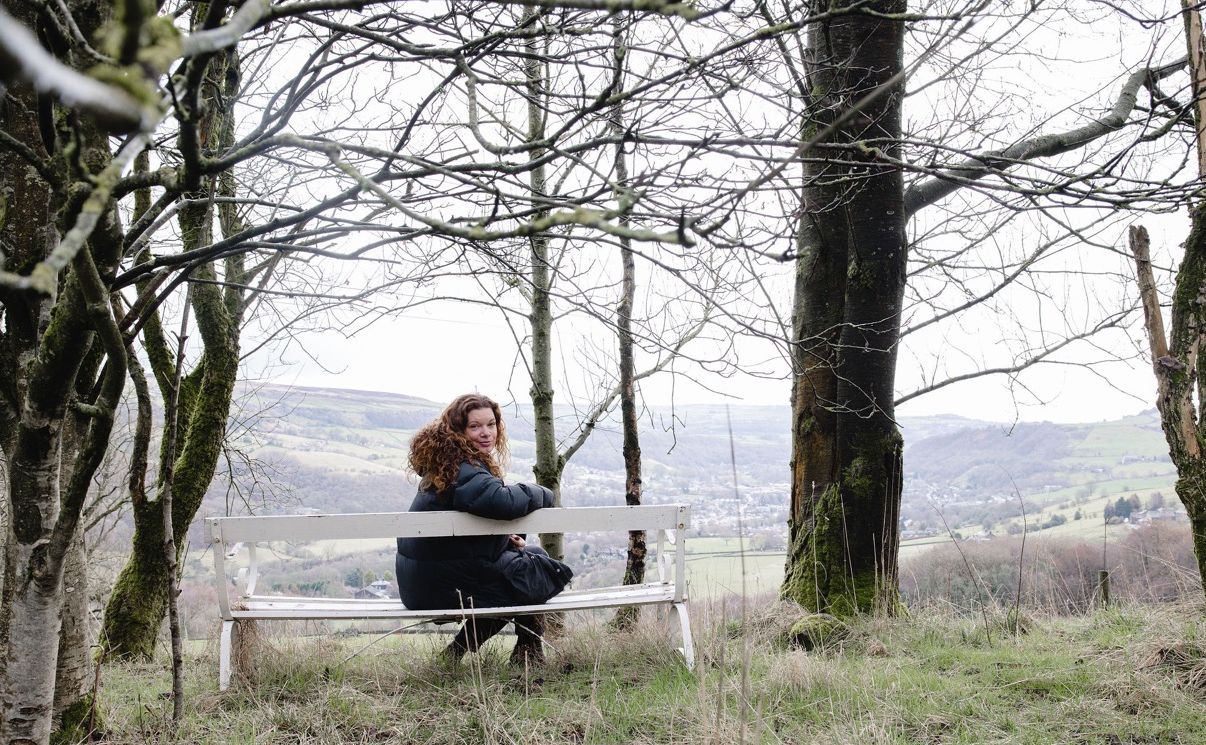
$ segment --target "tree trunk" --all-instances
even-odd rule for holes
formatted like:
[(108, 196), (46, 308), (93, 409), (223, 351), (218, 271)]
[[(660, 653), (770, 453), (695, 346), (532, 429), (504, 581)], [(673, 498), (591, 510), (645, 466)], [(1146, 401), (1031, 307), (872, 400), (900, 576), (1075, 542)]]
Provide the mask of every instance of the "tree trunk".
[(86, 548), (81, 526), (73, 540), (66, 559), (62, 584), (63, 594), (62, 624), (59, 635), (58, 656), (55, 680), (54, 707), (56, 737), (76, 743), (88, 736), (93, 719), (93, 699), (91, 693), (94, 674), (91, 651), (91, 643), (93, 632), (90, 628), (89, 607), (89, 586), (87, 580)]
[[(189, 525), (199, 509), (221, 454), (239, 361), (237, 324), (227, 311), (219, 286), (205, 283), (193, 287), (193, 309), (206, 351), (197, 368), (182, 383), (179, 442), (172, 486), (173, 539), (182, 552)], [(106, 653), (119, 658), (151, 658), (159, 628), (167, 612), (169, 570), (162, 550), (165, 538), (162, 500), (156, 498), (134, 506), (135, 531), (131, 556), (120, 574), (106, 608), (102, 635)], [(199, 279), (214, 279), (213, 267), (205, 267), (195, 272)]]
[[(58, 448), (63, 409), (41, 399), (43, 406), (30, 418), (25, 402), (49, 299), (0, 288), (4, 310), (3, 349), (5, 400), (4, 446), (7, 465), (8, 521), (4, 543), (3, 588), (0, 606), (0, 741), (10, 742), (23, 737), (38, 743), (49, 738), (60, 612), (59, 569), (47, 561), (45, 539), (52, 531), (59, 505)], [(51, 251), (57, 241), (56, 220), (63, 198), (41, 179), (27, 177), (28, 165), (9, 149), (0, 149), (0, 179), (11, 191), (5, 201), (5, 220), (0, 226), (0, 238), (11, 251), (6, 269), (27, 272)], [(37, 116), (39, 98), (26, 86), (10, 87), (1, 122), (9, 133), (36, 148), (39, 156), (51, 160), (44, 146)], [(30, 7), (5, 2), (6, 9), (27, 26), (35, 21)], [(64, 359), (48, 373), (71, 380), (75, 371), (72, 359)], [(77, 286), (64, 287), (62, 299), (81, 311)]]
[[(1206, 592), (1206, 452), (1206, 423), (1200, 408), (1206, 400), (1206, 355), (1201, 354), (1206, 338), (1206, 308), (1201, 301), (1206, 288), (1206, 200), (1200, 200), (1191, 212), (1191, 228), (1184, 245), (1184, 253), (1176, 274), (1170, 318), (1171, 329), (1166, 337), (1159, 295), (1153, 277), (1148, 233), (1142, 226), (1131, 227), (1129, 237), (1131, 251), (1136, 263), (1138, 286), (1144, 310), (1145, 326), (1157, 388), (1156, 404), (1172, 461), (1179, 473), (1175, 489), (1188, 514), (1200, 580)], [(1196, 99), (1193, 109), (1200, 178), (1206, 175), (1206, 59), (1200, 15), (1192, 4), (1185, 2), (1184, 19), (1192, 90)]]
[[(534, 418), (536, 457), (533, 469), (537, 483), (550, 489), (554, 496), (554, 506), (561, 506), (560, 486), (564, 463), (557, 446), (553, 405), (554, 393), (552, 370), (552, 323), (551, 300), (552, 278), (549, 260), (549, 237), (545, 234), (535, 234), (529, 239), (531, 268), (531, 298), (529, 319), (532, 337), (532, 377), (530, 393)], [(544, 97), (545, 79), (540, 45), (536, 34), (532, 34), (525, 43), (527, 56), (524, 63), (527, 115), (527, 139), (530, 144), (544, 140)], [(539, 220), (547, 214), (546, 169), (542, 163), (531, 168), (529, 184), (531, 202), (534, 212), (532, 220)], [(555, 533), (540, 534), (541, 545), (552, 558), (564, 559), (563, 535)], [(533, 28), (541, 11), (537, 6), (526, 6), (521, 26)], [(529, 152), (529, 161), (540, 161), (546, 153), (545, 147), (533, 147)]]
[[(625, 469), (625, 503), (631, 507), (642, 503), (642, 469), (635, 384), (634, 340), (632, 330), (632, 318), (636, 287), (636, 267), (630, 239), (621, 236), (622, 280), (621, 298), (617, 311), (617, 329), (620, 375), (620, 403), (623, 438), (622, 453)], [(622, 104), (616, 104), (610, 113), (609, 133), (618, 139), (615, 148), (615, 168), (618, 199), (624, 200), (623, 191), (628, 189), (628, 170), (624, 149), (624, 113)], [(625, 585), (642, 584), (645, 577), (647, 547), (645, 530), (629, 532), (626, 566), (623, 579)], [(623, 38), (624, 30), (619, 16), (613, 19), (615, 71), (614, 86), (617, 92), (623, 91), (623, 77), (627, 48)], [(640, 606), (630, 606), (620, 610), (615, 618), (616, 625), (622, 628), (633, 625), (639, 620)], [(628, 227), (630, 217), (626, 213), (618, 217), (621, 227)]]
[(1206, 311), (1199, 299), (1206, 284), (1206, 205), (1200, 205), (1192, 214), (1191, 232), (1184, 245), (1184, 256), (1177, 272), (1171, 312), (1171, 333), (1165, 337), (1159, 297), (1152, 275), (1148, 234), (1143, 227), (1131, 227), (1130, 246), (1136, 262), (1139, 289), (1145, 312), (1145, 326), (1158, 390), (1156, 404), (1172, 461), (1178, 473), (1175, 489), (1188, 514), (1200, 581), (1206, 580), (1206, 454), (1202, 451), (1206, 436), (1206, 425), (1196, 408), (1203, 402), (1202, 389), (1206, 382), (1206, 360), (1200, 351), (1206, 339)]
[(1206, 538), (1206, 464), (1200, 461), (1190, 466), (1178, 466), (1178, 477), (1175, 488), (1178, 496), (1186, 508), (1189, 519), (1194, 550), (1199, 572), (1198, 577), (1206, 593)]
[[(120, 247), (119, 231), (111, 204), (98, 208), (96, 228), (60, 278), (55, 296), (8, 288), (0, 289), (4, 317), (0, 329), (0, 440), (8, 470), (4, 576), (0, 607), (0, 743), (46, 742), (50, 737), (59, 651), (65, 564), (74, 547), (84, 496), (107, 443), (113, 411), (124, 378), (125, 350), (110, 346), (118, 339), (101, 278), (115, 265)], [(110, 160), (108, 138), (94, 123), (66, 114), (22, 83), (12, 84), (0, 113), (0, 127), (27, 147), (43, 168), (37, 171), (9, 148), (0, 148), (0, 181), (6, 188), (0, 236), (7, 254), (6, 270), (28, 273), (56, 247), (59, 235), (73, 225), (86, 204), (90, 176), (99, 175)], [(84, 34), (93, 34), (112, 11), (107, 3), (73, 0), (68, 5)], [(63, 450), (62, 436), (73, 403), (90, 407), (79, 445)], [(109, 357), (102, 386), (94, 386), (88, 351), (96, 338), (103, 338)], [(40, 19), (32, 4), (5, 1), (4, 6), (18, 22), (35, 29)], [(62, 42), (47, 28), (48, 44)], [(77, 391), (88, 391), (89, 398), (77, 399)]]
[[(894, 383), (906, 260), (902, 175), (895, 167), (877, 165), (873, 147), (895, 158), (899, 150), (903, 85), (896, 81), (891, 90), (835, 130), (829, 143), (857, 146), (838, 155), (841, 161), (811, 158), (805, 166), (793, 313), (794, 344), (792, 485), (788, 559), (781, 595), (807, 607), (841, 615), (895, 606), (902, 440), (894, 422)], [(844, 109), (891, 80), (903, 67), (903, 24), (898, 21), (854, 12), (811, 27), (809, 34), (811, 109), (815, 114), (804, 126), (803, 136), (808, 139), (841, 116)], [(869, 10), (896, 15), (906, 10), (903, 0), (871, 2)], [(824, 11), (829, 5), (814, 2), (814, 11)]]
[[(64, 598), (57, 661), (54, 708), (56, 735), (76, 742), (85, 735), (93, 712), (91, 690), (93, 675), (91, 643), (95, 633), (90, 629), (89, 605), (90, 597), (87, 570), (87, 544), (84, 527), (80, 526), (71, 540), (65, 560), (62, 589)], [(89, 423), (88, 417), (75, 410), (66, 419), (61, 442), (60, 468), (78, 462)], [(102, 361), (100, 345), (94, 345), (85, 358), (77, 378), (76, 401), (86, 401)]]
[[(11, 519), (6, 541), (4, 594), (0, 606), (0, 693), (3, 710), (0, 742), (44, 742), (49, 736), (58, 660), (60, 622), (64, 612), (62, 584), (65, 561), (78, 543), (79, 518), (88, 486), (107, 445), (115, 405), (120, 396), (125, 374), (125, 354), (117, 341), (118, 355), (110, 354), (96, 401), (75, 401), (74, 389), (94, 336), (93, 325), (107, 321), (107, 346), (118, 338), (96, 266), (112, 266), (114, 214), (106, 208), (97, 236), (79, 252), (65, 281), (61, 295), (49, 310), (49, 323), (37, 338), (36, 351), (23, 350), (14, 355), (21, 413), (6, 444), (9, 469), (8, 497)], [(93, 412), (80, 446), (63, 451), (63, 431), (70, 403), (88, 404)], [(108, 148), (92, 142), (87, 155)], [(41, 223), (24, 223), (38, 229)]]
[[(220, 288), (214, 264), (203, 264), (194, 271), (191, 306), (205, 350), (195, 369), (182, 379), (178, 405), (179, 426), (175, 461), (172, 467), (171, 500), (173, 535), (178, 555), (183, 551), (187, 530), (200, 507), (220, 457), (239, 364), (239, 325), (243, 308), (241, 291)], [(134, 501), (135, 532), (131, 557), (119, 576), (105, 612), (102, 636), (106, 653), (119, 658), (151, 658), (159, 630), (168, 608), (170, 571), (163, 549), (165, 539), (163, 501), (158, 497)], [(206, 72), (206, 84), (202, 86), (202, 117), (197, 127), (203, 148), (213, 146), (204, 138), (212, 136), (220, 146), (232, 136), (233, 102), (238, 86), (238, 57), (232, 52), (216, 53)], [(186, 251), (212, 243), (213, 212), (204, 198), (208, 190), (187, 195), (194, 201), (179, 211), (182, 244)], [(155, 378), (166, 401), (173, 386), (176, 364), (167, 348), (160, 324), (156, 321), (145, 326), (144, 339)], [(237, 259), (226, 265), (226, 280), (236, 285), (244, 282)], [(222, 221), (223, 229), (237, 230), (242, 226), (228, 214)], [(161, 465), (157, 490), (165, 489), (166, 463)], [(218, 192), (234, 188), (229, 181)]]

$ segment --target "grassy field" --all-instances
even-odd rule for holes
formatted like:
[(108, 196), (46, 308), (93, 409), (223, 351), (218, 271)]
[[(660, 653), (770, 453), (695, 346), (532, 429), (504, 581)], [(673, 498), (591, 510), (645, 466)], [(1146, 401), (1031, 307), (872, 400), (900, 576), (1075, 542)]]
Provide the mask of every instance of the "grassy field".
[(781, 604), (752, 607), (744, 624), (720, 606), (696, 603), (693, 609), (700, 664), (689, 673), (669, 650), (666, 628), (652, 622), (633, 635), (571, 620), (568, 635), (553, 641), (547, 665), (518, 670), (505, 664), (509, 639), (490, 641), (482, 655), (453, 666), (439, 664), (434, 653), (447, 637), (390, 637), (370, 647), (373, 638), (268, 639), (252, 681), (218, 693), (213, 645), (192, 648), (188, 654), (184, 721), (173, 737), (167, 722), (169, 681), (163, 663), (105, 666), (99, 704), (110, 743), (400, 743), (416, 745), (570, 743), (1081, 743), (1206, 743), (1206, 623), (1202, 607), (1116, 607), (1077, 617), (1027, 616), (1022, 635), (1007, 633), (1000, 621), (919, 612), (906, 619), (865, 618), (852, 624), (850, 636), (810, 653), (787, 647), (780, 639), (795, 612)]
[[(701, 537), (688, 540), (687, 577), (692, 597), (703, 599), (745, 595), (750, 596), (776, 594), (782, 579), (785, 557), (784, 551), (755, 551), (737, 537)], [(1060, 510), (1051, 508), (1029, 518), (1032, 539), (1041, 541), (1050, 538), (1075, 538), (1095, 543), (1102, 541), (1103, 527), (1099, 515), (1110, 497), (1101, 497), (1078, 506)], [(371, 557), (369, 568), (380, 573), (394, 570), (387, 559), (383, 565), (374, 564), (384, 552), (392, 556), (393, 541), (380, 539), (344, 539), (304, 544), (274, 546), (276, 556), (289, 556), (299, 559), (311, 558), (329, 561), (351, 556)], [(899, 559), (906, 562), (921, 557), (929, 549), (951, 543), (951, 537), (942, 535), (902, 542)], [(1068, 523), (1041, 531), (1036, 531), (1036, 522), (1058, 513), (1066, 516)], [(1118, 542), (1129, 528), (1124, 525), (1112, 525), (1107, 528), (1107, 540), (1112, 543)], [(209, 581), (210, 566), (198, 563), (193, 569), (194, 580)], [(1074, 520), (1073, 513), (1077, 509), (1097, 517)], [(606, 579), (619, 583), (622, 567), (618, 567), (614, 578)]]

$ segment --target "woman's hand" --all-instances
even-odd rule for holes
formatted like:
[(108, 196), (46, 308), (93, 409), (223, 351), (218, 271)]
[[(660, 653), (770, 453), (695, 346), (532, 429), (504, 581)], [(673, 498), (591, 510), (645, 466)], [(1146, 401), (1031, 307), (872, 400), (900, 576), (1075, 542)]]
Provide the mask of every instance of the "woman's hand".
[(526, 540), (522, 535), (516, 534), (512, 534), (509, 538), (511, 546), (516, 549), (522, 550), (526, 545)]

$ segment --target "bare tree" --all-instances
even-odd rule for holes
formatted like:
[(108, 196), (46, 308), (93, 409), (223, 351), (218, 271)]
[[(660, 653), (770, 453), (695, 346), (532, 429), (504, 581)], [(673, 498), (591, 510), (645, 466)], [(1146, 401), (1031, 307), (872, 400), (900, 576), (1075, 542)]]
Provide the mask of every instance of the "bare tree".
[[(359, 10), (374, 3), (336, 1), (318, 11), (304, 3), (245, 2), (227, 18), (227, 2), (207, 3), (195, 33), (184, 34), (137, 2), (127, 3), (105, 49), (94, 49), (89, 41), (110, 18), (112, 7), (97, 0), (76, 0), (54, 5), (6, 0), (0, 19), (0, 47), (6, 96), (0, 129), (0, 169), (6, 189), (2, 227), (0, 362), (0, 438), (8, 471), (8, 528), (0, 621), (0, 741), (43, 742), (49, 737), (64, 566), (75, 542), (88, 486), (105, 450), (130, 364), (129, 344), (141, 335), (159, 383), (173, 367), (156, 361), (164, 347), (158, 317), (186, 281), (193, 285), (192, 307), (207, 351), (182, 384), (187, 434), (177, 462), (173, 505), (188, 512), (193, 486), (203, 492), (220, 448), (238, 357), (236, 323), (246, 293), (268, 293), (248, 281), (276, 273), (275, 255), (286, 252), (338, 262), (359, 259), (374, 248), (514, 240), (566, 225), (627, 234), (637, 241), (679, 241), (677, 230), (620, 231), (608, 213), (555, 203), (540, 217), (526, 211), (486, 218), (453, 203), (445, 215), (433, 217), (433, 183), (516, 177), (529, 171), (498, 160), (460, 164), (464, 151), (416, 130), (443, 87), (439, 78), (394, 143), (344, 142), (345, 123), (323, 121), (326, 102), (314, 98), (373, 60), (375, 49), (392, 49), (408, 60), (456, 59), (492, 43), (478, 38), (432, 52), (426, 45), (392, 44), (354, 14), (355, 27), (341, 21), (340, 8)], [(215, 134), (239, 84), (226, 76), (235, 45), (245, 41), (265, 61), (278, 41), (292, 35), (313, 51), (296, 75), (265, 95), (259, 119), (235, 138)], [(277, 186), (266, 200), (224, 189), (223, 178), (257, 159), (290, 162), (301, 180)], [(125, 226), (116, 205), (120, 199), (152, 189), (158, 194)], [(383, 22), (445, 34), (431, 18), (388, 11)], [(100, 62), (100, 71), (128, 65), (121, 90), (79, 72)], [(330, 242), (370, 233), (387, 238), (348, 250), (330, 249)], [(158, 153), (159, 167), (125, 173), (148, 144)], [(110, 132), (132, 132), (114, 154), (108, 145)], [(284, 195), (311, 188), (316, 192), (303, 206)], [(226, 206), (240, 204), (258, 217), (234, 219)], [(155, 628), (163, 614), (151, 608), (139, 624)], [(161, 237), (176, 217), (182, 232), (176, 241)], [(221, 239), (210, 238), (215, 207), (224, 232)], [(160, 76), (174, 65), (170, 90), (159, 89)], [(242, 255), (261, 250), (264, 259), (247, 267)], [(114, 293), (126, 293), (121, 317), (114, 313)], [(173, 520), (174, 530), (186, 529), (190, 512)], [(666, 12), (695, 15), (690, 9), (666, 3)], [(380, 220), (383, 210), (399, 220)]]
[[(1184, 243), (1184, 254), (1174, 276), (1175, 285), (1171, 299), (1170, 327), (1166, 334), (1160, 296), (1153, 272), (1148, 232), (1141, 226), (1132, 227), (1129, 234), (1130, 248), (1135, 261), (1139, 290), (1142, 299), (1152, 367), (1157, 381), (1156, 405), (1172, 460), (1177, 470), (1176, 492), (1188, 514), (1200, 581), (1206, 580), (1206, 491), (1202, 490), (1206, 472), (1203, 455), (1203, 359), (1200, 355), (1206, 328), (1201, 299), (1206, 273), (1206, 208), (1199, 195), (1191, 210), (1190, 232)], [(1203, 45), (1202, 20), (1196, 7), (1186, 6), (1184, 11), (1186, 44), (1189, 54), (1194, 130), (1199, 178), (1206, 176), (1206, 51)]]
[[(960, 189), (975, 189), (1000, 208), (1043, 211), (1057, 221), (1060, 200), (1096, 204), (1176, 198), (1182, 192), (1170, 182), (1139, 179), (1127, 169), (1128, 158), (1147, 140), (1161, 136), (1182, 116), (1176, 111), (1170, 124), (1135, 106), (1141, 88), (1160, 100), (1159, 82), (1181, 70), (1183, 62), (1142, 66), (1128, 76), (1115, 102), (1105, 114), (1065, 131), (1025, 133), (1004, 147), (973, 151), (954, 138), (906, 141), (900, 111), (910, 70), (905, 65), (905, 3), (879, 3), (864, 9), (852, 6), (832, 19), (833, 7), (812, 6), (819, 19), (807, 33), (808, 65), (793, 65), (808, 94), (804, 144), (817, 154), (807, 156), (798, 247), (794, 316), (793, 472), (790, 554), (782, 594), (809, 607), (840, 613), (895, 607), (902, 439), (894, 421), (895, 381), (907, 287), (922, 288), (924, 279), (908, 270), (909, 250), (925, 255), (906, 239), (907, 219), (917, 223), (920, 210), (956, 198)], [(1026, 349), (1010, 364), (932, 380), (921, 389), (932, 390), (960, 379), (995, 373), (1014, 375), (1077, 340), (1126, 322), (1124, 313), (1108, 315), (1083, 331), (1066, 328)], [(1041, 251), (1011, 268), (1005, 266), (986, 288), (930, 315), (938, 320), (984, 302), (1031, 270)], [(935, 33), (912, 67), (960, 46), (953, 41), (968, 28), (957, 22), (977, 6), (952, 7), (948, 31)], [(966, 243), (928, 268), (941, 273), (956, 269)], [(1034, 162), (1078, 152), (1081, 159), (1067, 164)], [(994, 47), (977, 36), (970, 57)], [(904, 146), (927, 153), (920, 161), (906, 159)], [(951, 290), (966, 290), (953, 272)], [(915, 327), (929, 320), (914, 311)], [(905, 170), (918, 173), (906, 183)]]
[[(623, 437), (622, 451), (625, 473), (625, 503), (630, 506), (642, 504), (642, 469), (638, 419), (638, 404), (635, 377), (634, 343), (632, 321), (636, 290), (636, 262), (629, 239), (620, 238), (622, 264), (621, 295), (616, 315), (618, 350), (621, 421)], [(609, 130), (616, 139), (614, 162), (617, 197), (622, 200), (630, 182), (623, 135), (625, 120), (623, 103), (616, 103), (609, 114)], [(629, 532), (624, 584), (641, 584), (644, 580), (647, 549), (645, 530)], [(621, 17), (613, 19), (613, 50), (617, 88), (623, 90), (627, 47), (627, 25)], [(616, 622), (621, 627), (634, 624), (638, 619), (639, 607), (631, 606), (618, 612)]]

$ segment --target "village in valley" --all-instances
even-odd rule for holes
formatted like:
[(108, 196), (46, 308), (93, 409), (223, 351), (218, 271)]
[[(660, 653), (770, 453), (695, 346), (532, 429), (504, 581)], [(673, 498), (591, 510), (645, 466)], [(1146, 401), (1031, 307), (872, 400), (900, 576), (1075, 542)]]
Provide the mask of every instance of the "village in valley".
[[(1020, 536), (1100, 540), (1103, 528), (1117, 535), (1152, 523), (1185, 525), (1185, 510), (1171, 494), (1175, 477), (1153, 412), (1114, 421), (1073, 425), (1028, 422), (1011, 427), (959, 418), (903, 418), (902, 426), (919, 432), (905, 452), (906, 476), (900, 523), (902, 560), (955, 540), (975, 543)], [(260, 386), (246, 408), (263, 412), (259, 425), (241, 445), (277, 482), (273, 498), (253, 507), (260, 513), (383, 512), (406, 508), (415, 486), (404, 465), (405, 442), (414, 426), (436, 411), (437, 404), (407, 397), (371, 392)], [(739, 424), (732, 434), (738, 481), (734, 485), (728, 425), (723, 407), (678, 407), (676, 430), (652, 433), (644, 445), (646, 503), (686, 503), (691, 505), (690, 547), (702, 566), (713, 567), (708, 557), (736, 557), (741, 550), (757, 556), (762, 590), (773, 588), (787, 546), (788, 442), (781, 434), (784, 411), (775, 407), (734, 407)], [(622, 501), (623, 478), (617, 433), (603, 426), (567, 466), (561, 491), (566, 506), (610, 506)], [(387, 554), (356, 554), (363, 546), (324, 548), (306, 563), (330, 562), (323, 590), (356, 596), (396, 596)], [(604, 582), (622, 568), (627, 546), (619, 537), (607, 542), (569, 535), (565, 554), (587, 581)], [(530, 479), (530, 447), (519, 408), (512, 426), (512, 476), (519, 480)], [(219, 479), (211, 490), (209, 508), (222, 510), (229, 487)], [(198, 582), (207, 582), (208, 567), (197, 562)], [(299, 579), (285, 580), (282, 590), (298, 591)], [(245, 471), (234, 475), (251, 483), (260, 476)]]

